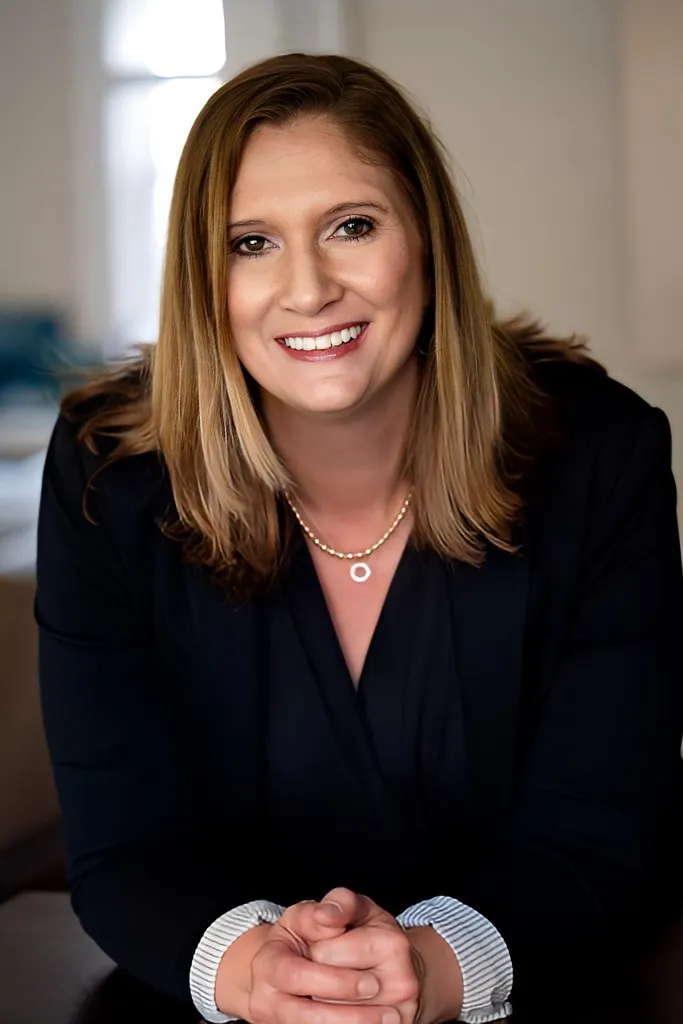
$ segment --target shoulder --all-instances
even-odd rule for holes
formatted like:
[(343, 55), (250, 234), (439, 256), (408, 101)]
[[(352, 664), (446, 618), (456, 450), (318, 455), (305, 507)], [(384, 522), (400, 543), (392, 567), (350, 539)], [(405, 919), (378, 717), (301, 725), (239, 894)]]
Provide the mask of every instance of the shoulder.
[(553, 399), (566, 419), (574, 423), (589, 422), (596, 425), (601, 422), (613, 422), (615, 418), (622, 424), (638, 422), (648, 417), (653, 408), (633, 390), (592, 366), (567, 360), (557, 360), (537, 364), (534, 369), (535, 376), (542, 389)]
[(564, 441), (565, 452), (579, 459), (599, 459), (602, 463), (613, 464), (615, 469), (629, 461), (631, 453), (641, 449), (652, 454), (657, 451), (670, 459), (671, 436), (667, 416), (659, 409), (654, 407), (629, 387), (588, 365), (567, 361), (540, 363), (533, 372), (541, 388), (551, 399)]
[(667, 417), (631, 389), (589, 366), (567, 362), (546, 363), (538, 368), (537, 381), (550, 399), (554, 412), (553, 419), (559, 428), (536, 464), (533, 484), (528, 493), (526, 520), (535, 542), (554, 545), (561, 560), (570, 552), (578, 559), (580, 549), (590, 550), (596, 559), (603, 544), (629, 520), (641, 521), (648, 503), (664, 503), (668, 510), (665, 515), (672, 523), (675, 519), (676, 494), (671, 465), (671, 433)]
[(75, 419), (61, 412), (56, 422), (46, 456), (44, 475), (44, 491), (52, 491), (62, 507), (75, 524), (91, 515), (95, 521), (108, 520), (121, 525), (152, 515), (160, 503), (168, 499), (168, 490), (163, 460), (157, 452), (113, 458), (117, 444), (116, 438), (108, 434), (95, 434), (89, 443), (81, 438), (82, 418)]
[(150, 589), (164, 536), (160, 527), (171, 518), (172, 499), (164, 468), (157, 453), (126, 457), (108, 463), (116, 442), (114, 438), (95, 436), (95, 451), (79, 437), (79, 425), (62, 414), (56, 422), (45, 462), (37, 535), (37, 582), (44, 603), (49, 593), (58, 592), (63, 585), (54, 583), (63, 575), (66, 581), (87, 577), (99, 596), (124, 595), (131, 608), (139, 611), (149, 607)]

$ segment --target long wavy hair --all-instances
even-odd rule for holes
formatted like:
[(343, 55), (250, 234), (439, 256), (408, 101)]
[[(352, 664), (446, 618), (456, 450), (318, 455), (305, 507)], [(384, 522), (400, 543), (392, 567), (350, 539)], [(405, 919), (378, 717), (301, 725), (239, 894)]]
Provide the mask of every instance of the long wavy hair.
[(245, 148), (253, 131), (264, 124), (281, 126), (304, 117), (329, 117), (341, 130), (355, 153), (390, 170), (408, 198), (424, 237), (432, 299), (420, 339), (420, 385), (403, 467), (413, 487), (413, 542), (450, 558), (479, 565), (487, 543), (512, 550), (513, 528), (524, 502), (524, 486), (547, 429), (547, 404), (531, 369), (538, 359), (590, 360), (580, 339), (549, 339), (534, 322), (520, 318), (501, 323), (484, 293), (471, 242), (444, 150), (431, 127), (393, 82), (374, 68), (342, 56), (291, 54), (270, 58), (240, 73), (211, 96), (194, 123), (180, 159), (172, 198), (164, 271), (158, 340), (135, 360), (111, 369), (69, 395), (63, 402), (63, 413), (79, 422), (78, 435), (95, 452), (102, 434), (116, 438), (100, 468), (120, 459), (157, 451), (161, 455), (173, 492), (175, 511), (162, 528), (182, 543), (187, 559), (208, 566), (233, 594), (247, 593), (276, 575), (284, 547), (281, 495), (292, 483), (269, 438), (253, 386), (238, 359), (231, 335), (226, 296), (230, 201)]

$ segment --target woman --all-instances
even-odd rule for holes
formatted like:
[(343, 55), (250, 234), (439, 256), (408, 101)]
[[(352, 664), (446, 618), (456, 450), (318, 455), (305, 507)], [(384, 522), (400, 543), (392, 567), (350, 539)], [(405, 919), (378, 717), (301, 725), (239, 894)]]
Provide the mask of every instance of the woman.
[(579, 1019), (597, 999), (614, 1005), (640, 953), (677, 910), (683, 591), (667, 418), (601, 372), (578, 343), (554, 341), (522, 322), (501, 323), (485, 300), (461, 210), (433, 135), (396, 88), (375, 70), (345, 58), (293, 54), (268, 60), (238, 75), (210, 99), (191, 131), (179, 167), (171, 210), (158, 345), (137, 362), (85, 387), (66, 401), (47, 458), (40, 524), (37, 609), (46, 728), (65, 820), (74, 906), (88, 932), (116, 962), (163, 993), (189, 1001), (211, 1022), (236, 1017), (271, 1024), (375, 1024), (500, 1019), (513, 1009), (523, 1019)]

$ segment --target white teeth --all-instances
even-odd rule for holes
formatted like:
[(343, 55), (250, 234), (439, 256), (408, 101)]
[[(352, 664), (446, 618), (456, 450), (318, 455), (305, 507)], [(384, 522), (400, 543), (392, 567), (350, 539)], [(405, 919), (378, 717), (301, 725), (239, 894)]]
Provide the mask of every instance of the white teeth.
[(284, 338), (284, 344), (291, 349), (310, 351), (327, 349), (339, 346), (357, 338), (363, 330), (363, 325), (357, 325), (350, 328), (345, 328), (341, 331), (337, 331), (330, 334), (321, 335), (315, 338), (298, 336)]

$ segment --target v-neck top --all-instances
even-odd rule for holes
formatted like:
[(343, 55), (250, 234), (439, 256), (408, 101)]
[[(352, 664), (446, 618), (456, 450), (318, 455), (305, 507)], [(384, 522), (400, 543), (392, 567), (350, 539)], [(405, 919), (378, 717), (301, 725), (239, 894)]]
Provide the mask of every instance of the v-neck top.
[[(285, 848), (292, 860), (306, 864), (308, 887), (323, 892), (335, 884), (366, 892), (388, 909), (399, 909), (434, 892), (442, 867), (452, 887), (454, 846), (447, 838), (466, 835), (470, 795), (462, 725), (461, 695), (455, 666), (454, 627), (447, 583), (449, 564), (433, 554), (406, 547), (389, 588), (356, 688), (351, 679), (307, 544), (297, 538), (288, 567), (264, 606), (264, 685), (267, 689), (264, 776), (269, 822), (286, 840)], [(440, 865), (438, 851), (448, 851), (448, 865)]]
[[(40, 675), (43, 715), (64, 818), (73, 901), (88, 933), (128, 972), (186, 1001), (190, 966), (201, 934), (226, 910), (263, 898), (282, 904), (325, 894), (325, 886), (360, 876), (365, 892), (398, 913), (419, 899), (447, 893), (486, 916), (504, 937), (515, 966), (514, 1012), (544, 1016), (572, 977), (581, 1006), (598, 1002), (590, 975), (627, 980), (633, 954), (655, 937), (655, 927), (680, 913), (683, 588), (667, 419), (617, 383), (575, 363), (538, 363), (539, 382), (561, 417), (566, 440), (538, 469), (511, 552), (487, 543), (483, 566), (416, 561), (436, 582), (419, 591), (407, 586), (411, 599), (397, 619), (385, 615), (358, 694), (316, 665), (294, 621), (321, 602), (318, 590), (292, 606), (294, 573), (267, 600), (227, 601), (206, 567), (186, 562), (179, 543), (158, 528), (173, 510), (170, 481), (156, 451), (103, 466), (117, 441), (98, 437), (99, 455), (78, 440), (79, 423), (60, 417), (47, 453), (41, 501), (36, 611), (40, 632)], [(375, 673), (382, 647), (404, 642), (405, 623), (415, 639), (412, 659), (384, 684)], [(431, 598), (442, 629), (420, 614)], [(350, 869), (336, 871), (344, 846)], [(603, 953), (616, 951), (606, 973)], [(383, 866), (375, 848), (391, 851)], [(460, 870), (465, 853), (475, 868)], [(405, 713), (389, 700), (396, 691)]]

